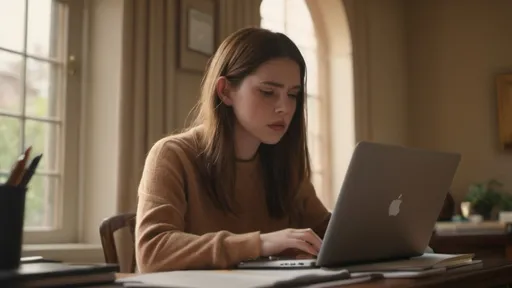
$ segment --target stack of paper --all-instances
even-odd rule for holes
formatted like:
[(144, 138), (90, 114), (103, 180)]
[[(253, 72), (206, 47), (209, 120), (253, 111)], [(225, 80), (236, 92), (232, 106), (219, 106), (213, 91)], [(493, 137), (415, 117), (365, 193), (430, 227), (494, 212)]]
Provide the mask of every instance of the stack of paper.
[(300, 269), (292, 270), (288, 269), (278, 270), (264, 269), (266, 270), (194, 270), (165, 272), (144, 274), (132, 277), (123, 278), (117, 281), (127, 287), (171, 287), (190, 288), (203, 287), (244, 288), (277, 287), (295, 287), (329, 282), (331, 284), (334, 280), (337, 285), (344, 284), (343, 281), (350, 283), (355, 283), (368, 281), (376, 277), (372, 275), (362, 275), (355, 279), (352, 279), (348, 271), (343, 269), (332, 270), (320, 269)]

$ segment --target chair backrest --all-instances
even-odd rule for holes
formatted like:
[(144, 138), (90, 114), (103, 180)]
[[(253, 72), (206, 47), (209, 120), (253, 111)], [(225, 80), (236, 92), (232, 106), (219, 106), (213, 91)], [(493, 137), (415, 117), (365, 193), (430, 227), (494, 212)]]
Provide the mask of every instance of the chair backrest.
[(124, 273), (133, 273), (136, 271), (135, 248), (135, 223), (136, 213), (124, 213), (107, 218), (103, 220), (100, 226), (100, 236), (106, 263), (119, 264), (119, 272)]

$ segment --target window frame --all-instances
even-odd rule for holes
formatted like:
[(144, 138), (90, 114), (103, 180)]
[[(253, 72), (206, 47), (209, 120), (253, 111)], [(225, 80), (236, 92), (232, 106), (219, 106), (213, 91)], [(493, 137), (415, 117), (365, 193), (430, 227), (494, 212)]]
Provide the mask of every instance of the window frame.
[(79, 179), (80, 131), (82, 88), (82, 79), (77, 64), (82, 62), (83, 56), (84, 0), (52, 0), (67, 5), (67, 22), (65, 26), (64, 39), (66, 43), (64, 73), (67, 73), (63, 103), (64, 109), (62, 119), (62, 140), (60, 144), (63, 149), (61, 156), (62, 166), (62, 176), (60, 180), (60, 196), (55, 203), (56, 223), (52, 229), (32, 228), (23, 232), (23, 244), (43, 244), (76, 243), (78, 238), (79, 204)]

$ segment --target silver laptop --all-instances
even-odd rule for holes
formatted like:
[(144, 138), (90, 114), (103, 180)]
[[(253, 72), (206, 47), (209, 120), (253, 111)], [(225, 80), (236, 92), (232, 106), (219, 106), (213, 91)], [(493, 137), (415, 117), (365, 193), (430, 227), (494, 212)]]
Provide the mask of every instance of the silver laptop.
[(254, 260), (239, 263), (238, 268), (286, 268), (309, 267), (339, 267), (354, 264), (400, 259), (422, 255), (427, 248), (439, 214), (451, 185), (461, 158), (460, 154), (416, 149), (370, 142), (359, 142), (355, 148), (319, 253), (316, 259), (283, 259), (279, 258)]

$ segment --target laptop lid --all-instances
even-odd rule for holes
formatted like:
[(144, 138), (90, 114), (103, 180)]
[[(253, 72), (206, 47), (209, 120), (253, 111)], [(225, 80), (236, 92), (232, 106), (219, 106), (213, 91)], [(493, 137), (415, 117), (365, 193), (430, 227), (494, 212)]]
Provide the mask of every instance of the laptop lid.
[(421, 255), (426, 249), (461, 158), (460, 154), (425, 150), (368, 142), (361, 142), (356, 145), (339, 195), (317, 259), (317, 266), (330, 267), (362, 262), (386, 260)]

